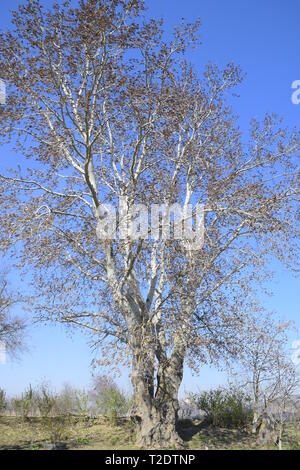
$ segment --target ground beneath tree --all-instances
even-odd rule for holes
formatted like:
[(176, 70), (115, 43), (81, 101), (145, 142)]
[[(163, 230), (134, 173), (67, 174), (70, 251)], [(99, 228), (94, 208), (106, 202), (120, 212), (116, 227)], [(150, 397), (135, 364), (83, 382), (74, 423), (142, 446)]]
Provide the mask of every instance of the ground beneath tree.
[[(132, 450), (136, 448), (134, 443), (135, 439), (134, 431), (130, 422), (125, 419), (113, 425), (109, 420), (101, 418), (85, 420), (74, 416), (63, 421), (59, 419), (50, 419), (46, 422), (40, 418), (31, 418), (25, 419), (13, 417), (0, 417), (0, 450), (17, 450), (28, 449), (37, 450), (47, 448), (51, 440), (62, 443), (67, 449), (90, 450)], [(197, 450), (203, 450), (207, 449), (216, 450), (276, 449), (276, 445), (262, 446), (251, 433), (251, 429), (226, 429), (209, 426), (202, 422), (185, 420), (180, 424), (180, 434), (184, 441), (186, 449)], [(284, 439), (283, 449), (300, 449), (300, 425), (288, 425)]]

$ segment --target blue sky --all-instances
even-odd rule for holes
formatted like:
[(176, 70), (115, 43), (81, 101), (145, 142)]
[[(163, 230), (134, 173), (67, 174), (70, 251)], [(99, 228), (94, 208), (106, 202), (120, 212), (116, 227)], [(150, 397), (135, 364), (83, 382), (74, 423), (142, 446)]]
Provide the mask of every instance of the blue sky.
[[(147, 16), (164, 17), (166, 31), (173, 28), (183, 17), (191, 21), (199, 17), (202, 21), (201, 34), (202, 46), (190, 56), (200, 73), (206, 63), (210, 61), (221, 66), (231, 61), (240, 65), (246, 74), (246, 78), (238, 90), (239, 98), (234, 98), (232, 102), (234, 110), (240, 115), (239, 125), (246, 133), (251, 117), (262, 119), (265, 113), (272, 111), (284, 116), (286, 124), (291, 126), (300, 126), (300, 105), (293, 105), (291, 99), (292, 92), (291, 85), (294, 80), (300, 80), (300, 1), (293, 0), (204, 0), (149, 0)], [(7, 361), (6, 365), (0, 365), (0, 387), (4, 387), (9, 395), (18, 393), (30, 383), (34, 385), (46, 377), (58, 390), (65, 381), (77, 386), (87, 386), (91, 378), (90, 362), (92, 357), (85, 337), (79, 333), (68, 335), (62, 327), (39, 325), (30, 328), (28, 342), (30, 351), (22, 356), (18, 362)], [(278, 312), (281, 317), (293, 319), (300, 331), (299, 281), (278, 264), (274, 264), (276, 274), (271, 286), (275, 293), (273, 297), (261, 299), (267, 307)], [(193, 377), (190, 372), (186, 370), (182, 391), (200, 388), (208, 388), (224, 381), (226, 375), (204, 366), (198, 376)], [(9, 26), (10, 18), (9, 10), (23, 2), (19, 0), (11, 0), (0, 4), (0, 29)], [(8, 159), (16, 158), (8, 147), (1, 147), (0, 152), (0, 169), (7, 165)], [(13, 281), (26, 290), (26, 284), (14, 273)], [(128, 388), (127, 374), (125, 370), (120, 380), (124, 388)], [(50, 0), (45, 0), (43, 4), (51, 4)], [(295, 333), (290, 342), (297, 337)]]

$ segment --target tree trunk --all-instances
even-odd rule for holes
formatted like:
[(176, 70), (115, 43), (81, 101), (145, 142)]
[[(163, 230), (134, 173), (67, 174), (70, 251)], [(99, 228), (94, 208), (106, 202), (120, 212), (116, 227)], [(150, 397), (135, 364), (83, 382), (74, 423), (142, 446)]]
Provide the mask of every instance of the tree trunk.
[(144, 407), (136, 409), (137, 416), (136, 417), (136, 443), (138, 447), (145, 448), (156, 449), (175, 447), (182, 447), (182, 441), (177, 432), (177, 403), (174, 403), (169, 400), (164, 403), (162, 407), (157, 407), (154, 399), (154, 402), (146, 411)]
[(278, 448), (281, 452), (282, 448), (282, 433), (280, 430), (280, 434), (278, 440)]
[(179, 406), (178, 397), (178, 391), (182, 380), (183, 370), (183, 365), (180, 370), (175, 370), (170, 363), (166, 364), (164, 368), (162, 364), (158, 368), (157, 376), (156, 393), (154, 393), (153, 379), (154, 371), (147, 370), (139, 363), (135, 361), (133, 370), (132, 379), (134, 394), (134, 421), (136, 425), (136, 442), (139, 447), (146, 448), (169, 448), (174, 446), (181, 447), (183, 443), (177, 432), (177, 423)]
[(278, 436), (278, 449), (281, 450), (282, 450), (282, 440), (284, 428), (284, 423), (283, 412), (281, 408), (280, 415), (279, 425)]
[(255, 434), (256, 434), (261, 423), (261, 415), (258, 410), (259, 406), (259, 386), (258, 379), (256, 379), (255, 384), (254, 396), (253, 411), (252, 429), (252, 433)]
[(252, 434), (256, 434), (258, 430), (260, 423), (259, 419), (259, 415), (257, 411), (257, 410), (254, 409), (253, 415), (252, 428)]

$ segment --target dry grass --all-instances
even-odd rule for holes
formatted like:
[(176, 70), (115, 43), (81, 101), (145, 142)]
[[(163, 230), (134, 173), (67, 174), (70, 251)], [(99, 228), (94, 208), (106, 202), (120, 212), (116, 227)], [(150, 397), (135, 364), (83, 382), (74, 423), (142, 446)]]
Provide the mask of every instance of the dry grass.
[(0, 450), (9, 449), (42, 449), (46, 443), (57, 441), (64, 442), (69, 449), (79, 448), (84, 449), (128, 449), (134, 448), (134, 437), (133, 430), (130, 423), (126, 421), (118, 425), (112, 426), (109, 421), (102, 418), (86, 420), (74, 417), (65, 419), (64, 422), (55, 418), (49, 418), (47, 423), (40, 418), (30, 418), (26, 419), (11, 417), (0, 417)]
[[(39, 418), (30, 418), (26, 420), (13, 417), (0, 417), (0, 450), (9, 449), (15, 450), (26, 449), (43, 449), (46, 443), (56, 440), (63, 441), (68, 449), (89, 450), (118, 450), (135, 449), (134, 440), (134, 432), (130, 422), (125, 420), (114, 426), (107, 420), (100, 418), (85, 421), (76, 417), (69, 418), (63, 421), (52, 418), (46, 422)], [(276, 449), (276, 445), (263, 446), (251, 433), (249, 429), (238, 430), (234, 429), (217, 429), (200, 422), (184, 421), (181, 426), (180, 433), (187, 449), (225, 449), (229, 450), (252, 449)], [(300, 425), (289, 425), (284, 440), (284, 449), (300, 449)]]

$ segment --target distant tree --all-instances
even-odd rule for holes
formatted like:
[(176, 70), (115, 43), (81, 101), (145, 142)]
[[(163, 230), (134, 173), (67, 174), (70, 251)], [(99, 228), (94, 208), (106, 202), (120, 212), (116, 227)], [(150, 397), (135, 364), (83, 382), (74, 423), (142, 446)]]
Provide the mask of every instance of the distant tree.
[(111, 377), (106, 375), (100, 376), (94, 378), (94, 384), (92, 394), (96, 403), (97, 409), (99, 413), (110, 418), (112, 423), (116, 424), (118, 418), (126, 416), (130, 410), (131, 405), (131, 401), (129, 397), (123, 392), (117, 384)]
[(33, 389), (30, 384), (25, 391), (24, 391), (20, 397), (16, 397), (12, 399), (12, 407), (16, 415), (22, 416), (23, 420), (24, 420), (28, 418), (30, 414), (34, 413), (35, 403), (35, 394)]
[(61, 391), (57, 396), (56, 403), (56, 409), (57, 407), (59, 413), (63, 415), (71, 415), (76, 413), (77, 411), (76, 395), (78, 390), (71, 385), (67, 383), (65, 383)]
[(21, 318), (11, 313), (13, 306), (17, 304), (20, 300), (20, 297), (16, 293), (9, 289), (8, 282), (3, 275), (0, 279), (0, 341), (4, 344), (6, 352), (14, 357), (24, 349), (24, 337), (26, 325), (24, 319)]
[(297, 395), (300, 389), (300, 383), (299, 372), (293, 362), (289, 359), (281, 354), (277, 354), (276, 362), (274, 363), (273, 372), (274, 376), (273, 380), (276, 392), (275, 391), (277, 412), (276, 423), (276, 427), (278, 438), (277, 442), (279, 450), (282, 450), (284, 432), (287, 421), (291, 418), (291, 414), (298, 412), (298, 399)]
[(35, 401), (41, 417), (48, 418), (54, 410), (57, 402), (57, 396), (52, 392), (49, 384), (44, 382), (34, 392), (34, 401)]
[(5, 410), (7, 406), (6, 393), (4, 389), (0, 388), (0, 414), (2, 414)]
[[(106, 364), (131, 362), (134, 402), (133, 413), (137, 427), (138, 444), (142, 446), (171, 446), (181, 442), (176, 430), (178, 395), (185, 363), (196, 368), (204, 362), (226, 358), (239, 352), (238, 331), (245, 318), (246, 304), (268, 272), (268, 262), (274, 256), (294, 267), (297, 233), (296, 203), (299, 197), (299, 175), (296, 161), (300, 144), (298, 131), (287, 131), (276, 116), (267, 115), (262, 123), (252, 120), (249, 144), (243, 138), (226, 98), (242, 80), (240, 69), (229, 63), (223, 70), (209, 64), (201, 80), (186, 58), (187, 47), (197, 45), (199, 23), (178, 26), (169, 42), (163, 38), (162, 22), (142, 18), (143, 0), (80, 0), (74, 9), (69, 0), (46, 11), (37, 0), (24, 2), (13, 16), (13, 28), (0, 34), (0, 71), (8, 89), (6, 103), (1, 109), (0, 135), (5, 141), (13, 139), (26, 161), (2, 176), (0, 244), (12, 252), (17, 242), (19, 267), (31, 266), (36, 276), (33, 282), (38, 294), (37, 312), (42, 320), (55, 320), (80, 327), (94, 334)], [(205, 204), (205, 244), (195, 249), (186, 241), (142, 233), (133, 238), (136, 204), (172, 205)], [(118, 206), (121, 199), (126, 210), (117, 217), (117, 234), (123, 224), (128, 230), (124, 238), (103, 239), (100, 232), (113, 227), (107, 218), (107, 204)], [(170, 214), (167, 210), (158, 226), (163, 230), (171, 226)]]
[(291, 360), (288, 360), (288, 351), (287, 347), (288, 339), (287, 334), (291, 326), (291, 322), (277, 322), (271, 314), (266, 315), (258, 314), (257, 317), (251, 317), (245, 326), (242, 338), (242, 345), (240, 358), (240, 362), (243, 370), (239, 372), (240, 380), (246, 385), (250, 385), (253, 407), (253, 413), (252, 432), (256, 433), (261, 425), (267, 409), (275, 402), (278, 404), (281, 393), (281, 388), (280, 384), (285, 377), (292, 375), (293, 367)]

